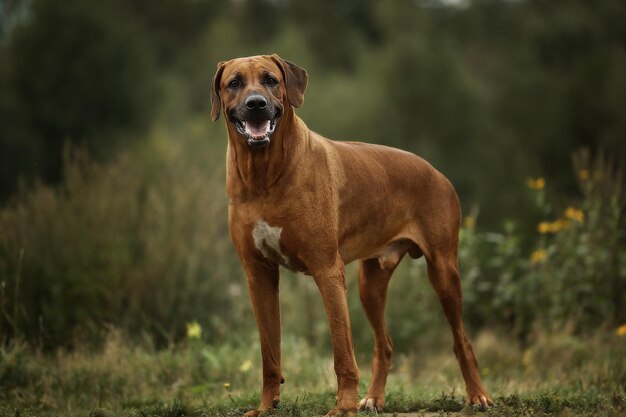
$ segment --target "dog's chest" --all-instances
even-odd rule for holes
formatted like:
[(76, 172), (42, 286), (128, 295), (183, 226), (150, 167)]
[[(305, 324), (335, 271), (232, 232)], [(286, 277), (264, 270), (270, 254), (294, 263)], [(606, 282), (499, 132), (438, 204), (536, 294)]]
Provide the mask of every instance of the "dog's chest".
[(295, 271), (301, 270), (302, 269), (297, 267), (297, 262), (293, 262), (287, 254), (281, 244), (281, 236), (284, 228), (277, 226), (273, 226), (263, 219), (259, 217), (254, 224), (252, 230), (252, 236), (255, 246), (262, 254), (267, 259), (276, 262), (288, 269)]

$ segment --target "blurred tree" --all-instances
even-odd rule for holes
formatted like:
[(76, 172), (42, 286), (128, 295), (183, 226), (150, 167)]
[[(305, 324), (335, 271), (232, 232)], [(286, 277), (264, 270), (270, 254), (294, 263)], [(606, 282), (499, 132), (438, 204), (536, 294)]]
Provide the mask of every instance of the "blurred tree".
[(28, 1), (12, 0), (5, 0), (0, 3), (0, 37), (12, 30), (18, 22), (23, 21), (27, 17), (29, 9), (28, 6)]
[(243, 43), (257, 47), (261, 47), (271, 41), (281, 29), (282, 24), (285, 19), (284, 14), (284, 8), (280, 2), (265, 0), (244, 0), (237, 2), (233, 2), (231, 19), (233, 19), (233, 23), (237, 24)]
[(134, 19), (140, 21), (149, 36), (149, 42), (156, 51), (159, 65), (163, 67), (170, 67), (177, 62), (181, 51), (196, 39), (206, 27), (218, 15), (220, 10), (227, 8), (228, 0), (157, 0), (131, 0), (124, 6), (134, 13)]
[[(462, 66), (470, 69), (475, 87), (480, 93), (479, 103), (486, 108), (486, 136), (473, 139), (474, 146), (485, 156), (479, 166), (492, 168), (492, 175), (479, 183), (473, 183), (463, 194), (480, 203), (488, 227), (494, 226), (504, 216), (522, 218), (524, 214), (522, 183), (525, 176), (544, 175), (550, 179), (550, 186), (569, 195), (578, 193), (575, 181), (569, 174), (571, 151), (584, 146), (592, 149), (605, 148), (622, 160), (626, 157), (626, 135), (623, 104), (626, 92), (623, 74), (626, 51), (626, 30), (622, 23), (626, 15), (626, 4), (609, 0), (594, 2), (577, 1), (558, 3), (535, 0), (512, 2), (496, 0), (474, 0), (468, 8), (444, 8), (430, 11), (438, 31), (455, 39), (456, 53), (465, 57)], [(494, 196), (497, 200), (495, 207), (491, 202)]]
[(373, 14), (375, 1), (370, 0), (345, 0), (339, 1), (327, 0), (312, 2), (288, 1), (287, 18), (297, 23), (298, 27), (302, 28), (308, 43), (308, 47), (313, 51), (322, 70), (356, 70), (355, 66), (357, 58), (363, 43), (371, 47), (380, 39), (380, 31), (376, 20)]
[(60, 178), (61, 152), (64, 142), (85, 143), (94, 155), (103, 156), (114, 153), (120, 143), (123, 133), (146, 127), (154, 110), (154, 100), (157, 88), (153, 65), (153, 51), (141, 27), (123, 6), (123, 2), (114, 1), (95, 3), (84, 0), (76, 0), (61, 3), (47, 0), (33, 1), (30, 18), (8, 35), (8, 44), (1, 50), (5, 66), (1, 74), (3, 87), (0, 100), (1, 174), (1, 189), (4, 196), (15, 188), (15, 179), (20, 175), (36, 175), (53, 182)]
[[(511, 110), (502, 120), (516, 127), (520, 138), (525, 132), (529, 150), (540, 159), (540, 168), (560, 186), (572, 191), (577, 187), (563, 168), (569, 164), (571, 151), (583, 146), (592, 148), (609, 147), (615, 153), (625, 155), (626, 146), (606, 140), (606, 131), (620, 115), (622, 106), (618, 110), (607, 96), (611, 92), (624, 96), (624, 85), (611, 76), (620, 65), (618, 57), (626, 52), (626, 31), (623, 24), (614, 16), (626, 16), (626, 5), (608, 0), (591, 3), (582, 1), (575, 1), (557, 5), (540, 1), (529, 1), (526, 13), (534, 24), (520, 27), (525, 40), (516, 50), (530, 52), (528, 66), (517, 78), (526, 77), (522, 82), (535, 86), (511, 95), (507, 90), (499, 99), (502, 107)], [(524, 105), (525, 97), (536, 102)], [(510, 100), (519, 96), (522, 100)]]

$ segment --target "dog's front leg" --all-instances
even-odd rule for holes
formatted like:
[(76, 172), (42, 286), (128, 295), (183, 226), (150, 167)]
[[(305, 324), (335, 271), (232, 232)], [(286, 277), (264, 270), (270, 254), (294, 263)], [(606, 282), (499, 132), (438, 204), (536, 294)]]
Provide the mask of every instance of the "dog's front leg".
[(257, 323), (260, 341), (263, 369), (263, 381), (261, 401), (257, 410), (253, 410), (247, 413), (245, 417), (257, 417), (261, 411), (273, 410), (280, 400), (280, 385), (283, 381), (280, 364), (281, 360), (280, 343), (280, 315), (278, 291), (279, 277), (278, 266), (262, 263), (252, 262), (244, 266), (247, 274), (249, 291)]
[(324, 269), (313, 273), (314, 278), (321, 294), (329, 321), (334, 360), (334, 367), (337, 377), (338, 386), (336, 407), (329, 411), (327, 416), (351, 416), (357, 413), (357, 393), (359, 374), (353, 348), (348, 306), (343, 262), (338, 258), (333, 267)]

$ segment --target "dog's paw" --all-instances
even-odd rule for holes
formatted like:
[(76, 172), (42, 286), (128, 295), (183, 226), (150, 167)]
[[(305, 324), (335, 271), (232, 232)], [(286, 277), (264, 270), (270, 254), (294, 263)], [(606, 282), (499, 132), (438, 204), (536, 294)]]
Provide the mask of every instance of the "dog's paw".
[(480, 406), (486, 408), (494, 405), (494, 403), (487, 393), (483, 392), (478, 393), (468, 394), (467, 403), (473, 406)]
[[(252, 410), (247, 412), (244, 417), (261, 417), (268, 416), (274, 413), (274, 411), (278, 408), (280, 404), (280, 400), (277, 398), (272, 401), (272, 406), (264, 409), (260, 409)], [(281, 378), (281, 382), (282, 384), (285, 380)]]
[(270, 408), (271, 409), (259, 410), (252, 410), (247, 412), (244, 417), (263, 417), (272, 415), (274, 411), (274, 409)]
[(358, 411), (369, 411), (382, 412), (384, 405), (384, 399), (375, 397), (366, 396), (359, 402), (358, 407)]
[(357, 412), (356, 408), (348, 408), (350, 409), (336, 407), (332, 409), (325, 415), (325, 417), (329, 417), (333, 416), (338, 417), (355, 417)]

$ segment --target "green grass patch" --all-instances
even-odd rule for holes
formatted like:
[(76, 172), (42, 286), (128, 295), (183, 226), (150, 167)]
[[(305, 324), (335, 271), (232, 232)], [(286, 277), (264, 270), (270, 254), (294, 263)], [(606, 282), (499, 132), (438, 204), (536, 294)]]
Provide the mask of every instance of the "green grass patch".
[[(15, 345), (0, 352), (0, 417), (60, 416), (129, 417), (240, 416), (258, 404), (261, 377), (259, 347), (254, 334), (227, 345), (213, 346), (195, 339), (162, 351), (130, 343), (120, 332), (112, 331), (101, 351), (78, 350), (43, 354), (25, 346)], [(483, 381), (497, 404), (493, 409), (482, 410), (465, 406), (463, 382), (455, 359), (443, 334), (420, 352), (400, 353), (394, 357), (394, 365), (389, 376), (385, 411), (389, 413), (416, 413), (420, 415), (551, 416), (622, 416), (626, 414), (626, 345), (624, 338), (612, 332), (601, 332), (585, 338), (564, 334), (539, 334), (532, 345), (525, 348), (501, 335), (482, 333), (475, 340), (476, 353), (481, 362)], [(292, 417), (321, 416), (334, 405), (336, 384), (331, 357), (298, 338), (287, 335), (283, 338), (283, 371), (286, 381), (282, 391), (282, 402), (274, 415)], [(360, 395), (365, 394), (369, 380), (369, 355), (362, 354), (358, 357), (361, 370)]]

